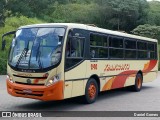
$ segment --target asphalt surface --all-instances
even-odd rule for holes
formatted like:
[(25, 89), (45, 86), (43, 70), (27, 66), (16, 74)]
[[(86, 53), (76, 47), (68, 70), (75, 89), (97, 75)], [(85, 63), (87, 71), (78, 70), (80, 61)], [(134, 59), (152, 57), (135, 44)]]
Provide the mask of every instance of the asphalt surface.
[[(5, 80), (6, 76), (0, 76), (0, 111), (51, 111), (160, 111), (160, 71), (158, 77), (158, 78), (152, 82), (143, 84), (143, 89), (139, 92), (132, 92), (125, 89), (122, 89), (114, 90), (102, 93), (99, 95), (97, 100), (95, 103), (87, 105), (82, 103), (79, 100), (79, 98), (74, 98), (61, 101), (55, 101), (45, 102), (37, 100), (25, 98), (14, 97), (8, 94), (6, 88), (6, 82)], [(82, 119), (80, 118), (66, 118), (68, 119), (72, 119), (76, 120), (77, 119)], [(122, 118), (123, 120), (127, 119), (133, 119), (131, 118)], [(99, 118), (95, 118), (93, 119), (97, 119)], [(156, 119), (158, 118), (154, 118), (152, 119)], [(106, 118), (101, 118), (104, 119)], [(117, 118), (112, 118), (115, 119)]]

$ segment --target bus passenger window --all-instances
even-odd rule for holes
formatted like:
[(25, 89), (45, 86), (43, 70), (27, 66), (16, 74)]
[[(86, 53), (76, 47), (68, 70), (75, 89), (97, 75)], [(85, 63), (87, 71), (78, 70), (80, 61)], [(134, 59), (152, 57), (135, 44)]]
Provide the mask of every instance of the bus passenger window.
[(90, 56), (93, 60), (93, 58), (108, 59), (108, 37), (105, 35), (95, 34), (91, 34), (90, 37)]
[(151, 57), (151, 52), (149, 50), (147, 55), (150, 60)]
[(125, 59), (137, 59), (137, 53), (136, 44), (136, 40), (132, 39), (127, 39), (126, 37), (124, 44), (125, 42)]
[(110, 36), (109, 39), (109, 55), (110, 59), (123, 59), (124, 57), (124, 49), (123, 40), (125, 40), (121, 37)]
[(95, 58), (96, 51), (95, 50), (91, 50), (91, 58)]
[(148, 50), (148, 59), (155, 59), (155, 44), (150, 42), (148, 44), (148, 48), (147, 46)]
[(138, 59), (147, 59), (151, 56), (149, 54), (151, 53), (148, 53), (147, 48), (147, 42), (142, 41), (138, 41), (137, 43), (138, 53)]

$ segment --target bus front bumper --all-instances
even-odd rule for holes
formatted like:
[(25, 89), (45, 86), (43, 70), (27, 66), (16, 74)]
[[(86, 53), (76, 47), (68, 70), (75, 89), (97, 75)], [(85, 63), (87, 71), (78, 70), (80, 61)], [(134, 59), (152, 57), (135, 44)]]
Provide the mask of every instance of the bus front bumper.
[(62, 100), (64, 98), (63, 93), (63, 88), (64, 82), (62, 81), (60, 81), (50, 86), (46, 86), (26, 85), (14, 83), (11, 83), (8, 79), (7, 81), (7, 90), (9, 94), (13, 96), (20, 97), (28, 98), (37, 99), (45, 101), (58, 100)]

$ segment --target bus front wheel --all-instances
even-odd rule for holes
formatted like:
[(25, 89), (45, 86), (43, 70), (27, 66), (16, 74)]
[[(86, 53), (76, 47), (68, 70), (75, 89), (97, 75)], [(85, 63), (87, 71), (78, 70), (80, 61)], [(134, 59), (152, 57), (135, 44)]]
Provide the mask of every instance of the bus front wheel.
[(86, 85), (85, 92), (85, 96), (84, 97), (85, 103), (90, 104), (96, 101), (96, 100), (98, 96), (98, 85), (95, 79), (91, 78), (92, 79), (89, 79)]

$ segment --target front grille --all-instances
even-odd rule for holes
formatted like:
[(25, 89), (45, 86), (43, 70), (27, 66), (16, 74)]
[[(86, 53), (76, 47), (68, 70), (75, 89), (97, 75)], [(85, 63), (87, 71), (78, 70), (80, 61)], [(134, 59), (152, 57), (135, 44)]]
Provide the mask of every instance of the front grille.
[(15, 83), (20, 84), (27, 85), (31, 85), (40, 86), (44, 86), (44, 84), (36, 84), (24, 83), (15, 81)]
[(47, 77), (33, 77), (25, 76), (21, 76), (13, 74), (13, 76), (23, 78), (24, 78), (37, 79), (47, 79)]
[(37, 96), (40, 97), (44, 95), (42, 94), (34, 94), (26, 93), (22, 93), (16, 92), (16, 94), (27, 95), (33, 96)]
[(32, 91), (32, 93), (27, 93), (22, 91), (24, 90), (19, 89), (15, 89), (13, 90), (17, 93), (16, 94), (26, 95), (35, 96), (39, 96), (39, 97), (43, 96), (43, 93), (45, 92), (41, 91)]

